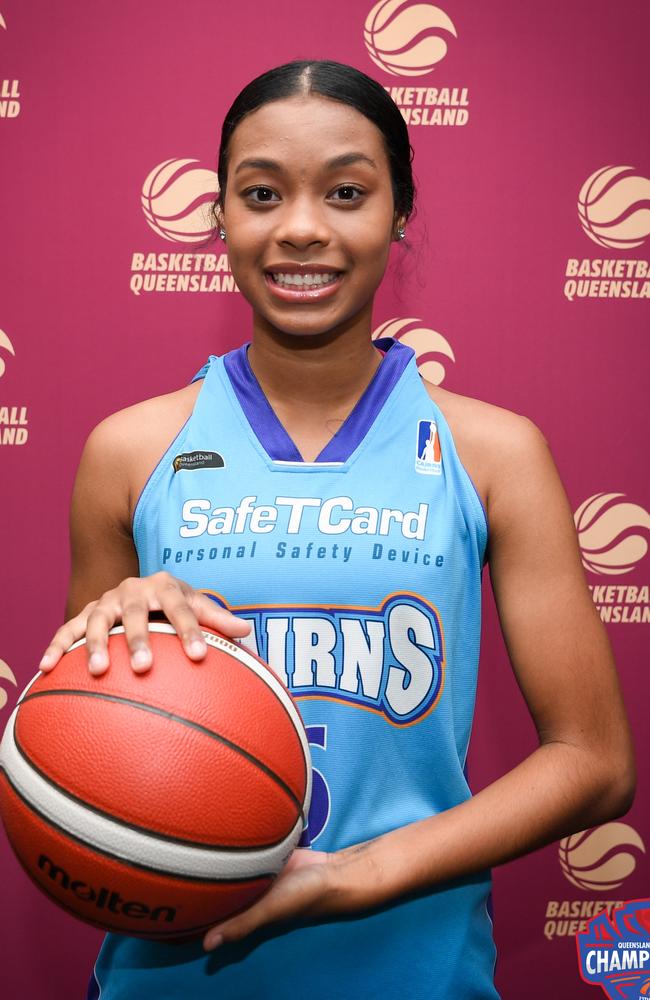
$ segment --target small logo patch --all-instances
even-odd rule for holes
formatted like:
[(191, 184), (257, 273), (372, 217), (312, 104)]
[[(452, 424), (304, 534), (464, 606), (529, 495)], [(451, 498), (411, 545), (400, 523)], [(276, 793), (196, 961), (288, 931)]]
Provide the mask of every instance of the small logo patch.
[(416, 472), (428, 475), (440, 475), (442, 471), (441, 450), (436, 421), (426, 420), (419, 420), (417, 428), (415, 467)]
[(210, 451), (197, 451), (189, 453), (184, 453), (176, 456), (173, 460), (174, 473), (184, 470), (192, 470), (208, 468), (225, 468), (225, 463), (224, 458), (218, 453)]

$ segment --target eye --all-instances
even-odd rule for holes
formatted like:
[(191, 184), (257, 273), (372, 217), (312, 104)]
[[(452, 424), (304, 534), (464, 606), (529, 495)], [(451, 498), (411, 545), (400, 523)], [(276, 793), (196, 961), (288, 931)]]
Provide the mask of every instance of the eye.
[(344, 184), (335, 189), (331, 196), (334, 200), (338, 200), (346, 202), (358, 201), (364, 193), (359, 188), (354, 185), (348, 184)]
[(277, 197), (272, 189), (264, 186), (257, 186), (244, 191), (244, 196), (253, 202), (258, 204), (269, 203), (278, 198)]

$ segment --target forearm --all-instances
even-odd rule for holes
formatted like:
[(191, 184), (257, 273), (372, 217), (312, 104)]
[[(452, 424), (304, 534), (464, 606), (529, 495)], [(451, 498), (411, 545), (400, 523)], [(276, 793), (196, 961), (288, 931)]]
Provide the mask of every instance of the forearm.
[(469, 800), (442, 813), (395, 830), (366, 843), (331, 854), (308, 850), (297, 850), (269, 892), (250, 908), (212, 929), (204, 940), (208, 950), (223, 942), (237, 940), (268, 923), (367, 910), (458, 877), (497, 865), (573, 831), (601, 822), (627, 809), (632, 781), (631, 753), (622, 752), (620, 792), (615, 768), (603, 768), (600, 761), (616, 755), (557, 742), (544, 744), (522, 763)]
[(616, 787), (616, 779), (599, 768), (594, 755), (567, 743), (545, 743), (514, 769), (470, 799), (444, 812), (393, 831), (372, 841), (349, 848), (334, 855), (331, 874), (335, 885), (348, 897), (350, 906), (374, 906), (414, 891), (498, 865), (542, 846), (571, 832), (591, 826), (621, 813), (626, 807), (628, 777), (623, 775), (620, 791)]

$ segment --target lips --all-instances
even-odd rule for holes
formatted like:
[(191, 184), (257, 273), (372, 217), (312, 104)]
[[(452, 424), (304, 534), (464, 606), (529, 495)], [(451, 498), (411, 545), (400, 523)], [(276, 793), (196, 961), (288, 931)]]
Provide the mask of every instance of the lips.
[(267, 285), (274, 295), (286, 301), (303, 302), (309, 302), (326, 298), (334, 294), (340, 285), (343, 277), (343, 272), (325, 265), (306, 264), (302, 265), (290, 264), (286, 263), (273, 266), (265, 271), (265, 277)]

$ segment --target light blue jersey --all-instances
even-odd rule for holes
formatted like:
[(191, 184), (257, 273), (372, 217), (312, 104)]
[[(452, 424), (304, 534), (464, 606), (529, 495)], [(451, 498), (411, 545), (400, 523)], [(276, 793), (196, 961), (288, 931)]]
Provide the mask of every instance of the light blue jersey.
[[(248, 643), (283, 679), (296, 698), (308, 731), (314, 768), (313, 797), (305, 843), (333, 852), (453, 807), (470, 796), (464, 770), (474, 706), (479, 645), (481, 572), (487, 539), (486, 519), (480, 500), (457, 455), (448, 425), (422, 384), (412, 351), (400, 343), (381, 341), (386, 354), (374, 378), (347, 421), (314, 463), (305, 463), (273, 413), (248, 364), (246, 347), (209, 361), (193, 413), (150, 477), (135, 511), (134, 532), (142, 576), (165, 568), (255, 625)], [(102, 1000), (298, 1000), (375, 1000), (376, 996), (414, 1000), (496, 1000), (493, 975), (495, 953), (488, 911), (490, 880), (487, 872), (451, 882), (372, 913), (265, 930), (244, 942), (205, 954), (200, 943), (162, 944), (108, 934), (95, 967)]]

